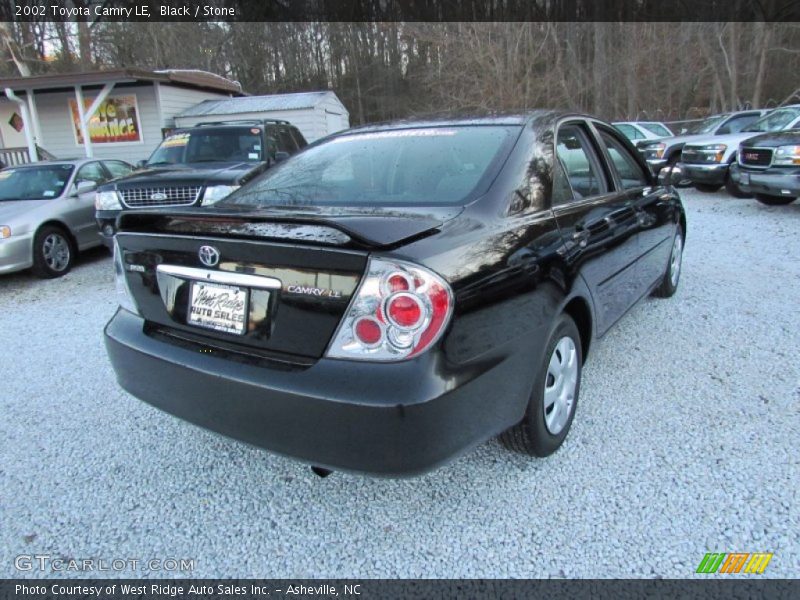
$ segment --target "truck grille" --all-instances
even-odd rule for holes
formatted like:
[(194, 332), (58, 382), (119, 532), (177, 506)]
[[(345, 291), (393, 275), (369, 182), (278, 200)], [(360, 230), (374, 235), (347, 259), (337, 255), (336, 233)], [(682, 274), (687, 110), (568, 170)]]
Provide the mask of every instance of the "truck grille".
[(740, 164), (749, 166), (768, 167), (772, 163), (773, 151), (770, 149), (748, 148), (745, 147), (740, 149)]
[(688, 146), (684, 146), (681, 157), (682, 162), (689, 164), (702, 164), (715, 163), (715, 153), (704, 151), (698, 148)]
[(171, 206), (192, 205), (196, 200), (201, 190), (201, 186), (182, 186), (180, 187), (157, 187), (135, 188), (123, 189), (119, 190), (126, 205), (133, 208), (144, 207)]

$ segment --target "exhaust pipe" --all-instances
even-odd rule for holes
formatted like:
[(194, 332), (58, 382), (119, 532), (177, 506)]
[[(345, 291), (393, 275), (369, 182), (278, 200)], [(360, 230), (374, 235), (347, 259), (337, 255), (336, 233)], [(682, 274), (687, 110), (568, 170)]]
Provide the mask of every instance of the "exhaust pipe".
[(333, 471), (322, 467), (316, 466), (311, 466), (311, 469), (314, 474), (322, 478), (328, 477)]

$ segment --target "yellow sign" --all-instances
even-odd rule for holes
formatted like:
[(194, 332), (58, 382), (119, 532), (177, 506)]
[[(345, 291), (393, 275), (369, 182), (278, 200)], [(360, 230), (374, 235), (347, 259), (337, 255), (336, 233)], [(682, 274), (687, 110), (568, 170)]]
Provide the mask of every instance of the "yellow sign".
[[(141, 127), (139, 122), (137, 100), (135, 95), (109, 97), (104, 100), (92, 116), (88, 124), (89, 135), (92, 143), (108, 143), (141, 142)], [(83, 139), (77, 105), (75, 99), (70, 99), (69, 102), (76, 138), (79, 145), (83, 144)], [(84, 111), (88, 110), (94, 100), (93, 98), (84, 98)]]

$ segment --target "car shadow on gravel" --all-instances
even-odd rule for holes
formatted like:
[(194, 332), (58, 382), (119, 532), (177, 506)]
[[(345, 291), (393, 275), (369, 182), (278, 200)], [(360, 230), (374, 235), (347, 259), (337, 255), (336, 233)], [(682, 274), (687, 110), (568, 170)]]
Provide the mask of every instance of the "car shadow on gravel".
[[(98, 264), (103, 261), (111, 261), (111, 254), (108, 249), (103, 246), (99, 246), (79, 253), (71, 270), (65, 277), (69, 277), (73, 275), (78, 274), (90, 267)], [(0, 275), (0, 290), (10, 287), (18, 288), (34, 285), (38, 282), (47, 282), (48, 280), (37, 277), (30, 268), (25, 270), (5, 275)]]

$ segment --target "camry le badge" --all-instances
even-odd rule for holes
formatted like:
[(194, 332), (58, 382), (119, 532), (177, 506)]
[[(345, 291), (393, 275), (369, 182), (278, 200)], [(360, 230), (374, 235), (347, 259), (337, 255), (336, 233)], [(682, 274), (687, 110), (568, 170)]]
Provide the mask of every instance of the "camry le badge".
[(201, 262), (208, 267), (216, 266), (219, 262), (220, 258), (220, 252), (213, 246), (204, 245), (199, 248), (198, 255)]

